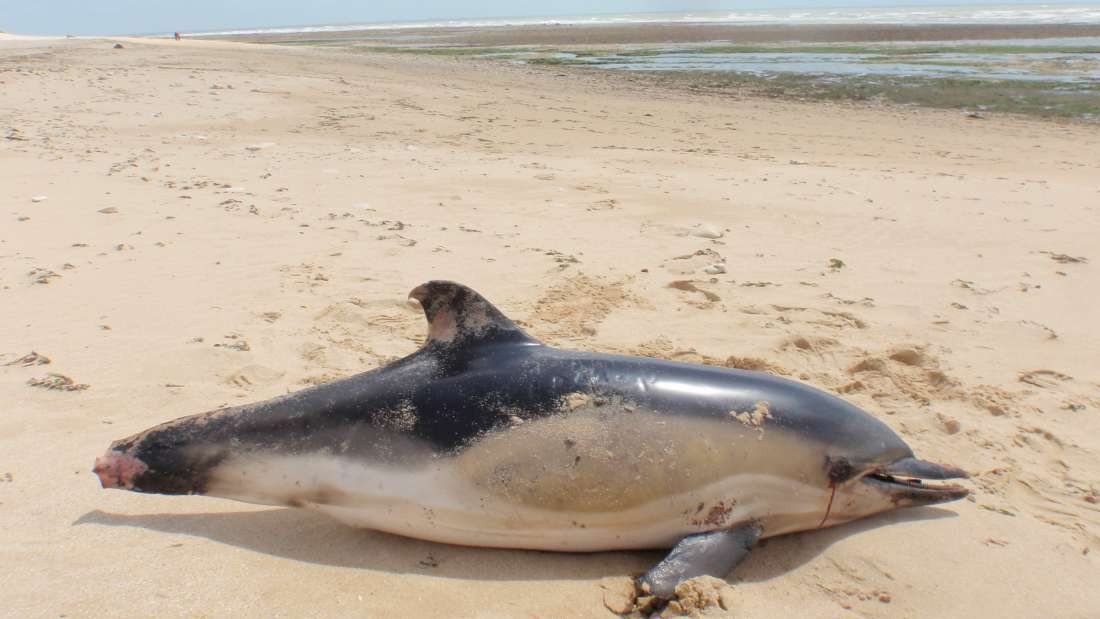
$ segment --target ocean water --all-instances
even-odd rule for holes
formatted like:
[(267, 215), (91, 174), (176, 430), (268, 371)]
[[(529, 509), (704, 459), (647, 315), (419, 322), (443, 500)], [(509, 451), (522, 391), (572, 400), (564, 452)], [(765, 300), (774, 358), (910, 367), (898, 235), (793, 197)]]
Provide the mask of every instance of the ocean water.
[(204, 36), (218, 36), (339, 32), (344, 31), (443, 28), (483, 28), (517, 26), (560, 25), (699, 24), (757, 25), (856, 24), (1003, 24), (1100, 24), (1100, 3), (1092, 4), (1062, 4), (907, 7), (776, 9), (643, 13), (596, 15), (434, 20), (430, 21), (329, 24), (276, 27), (189, 33)]

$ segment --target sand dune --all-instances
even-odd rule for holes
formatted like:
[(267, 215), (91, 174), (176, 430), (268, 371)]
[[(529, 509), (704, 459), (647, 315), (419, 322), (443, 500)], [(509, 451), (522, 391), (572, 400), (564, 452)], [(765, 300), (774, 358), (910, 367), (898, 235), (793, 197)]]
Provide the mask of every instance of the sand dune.
[(0, 550), (7, 566), (0, 597), (11, 616), (607, 616), (600, 580), (644, 570), (659, 553), (571, 555), (458, 548), (350, 529), (310, 512), (260, 508), (206, 498), (145, 496), (100, 490), (89, 468), (110, 441), (177, 416), (273, 396), (377, 366), (417, 348), (426, 326), (404, 303), (407, 291), (427, 279), (450, 278), (470, 284), (548, 343), (771, 371), (836, 391), (885, 420), (924, 456), (971, 471), (972, 500), (771, 540), (732, 575), (737, 616), (1091, 616), (1100, 608), (1100, 383), (1099, 276), (1100, 134), (1095, 127), (931, 111), (717, 98), (658, 90), (599, 76), (463, 61), (188, 41), (24, 40), (0, 39), (0, 387)]

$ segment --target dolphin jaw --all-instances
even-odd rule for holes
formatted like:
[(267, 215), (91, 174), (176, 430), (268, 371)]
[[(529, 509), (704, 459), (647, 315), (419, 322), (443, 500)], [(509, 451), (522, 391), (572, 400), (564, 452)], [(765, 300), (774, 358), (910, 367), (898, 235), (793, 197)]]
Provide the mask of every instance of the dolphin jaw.
[(961, 485), (946, 482), (942, 480), (966, 477), (966, 473), (960, 469), (924, 462), (909, 456), (901, 459), (864, 468), (850, 479), (835, 486), (833, 496), (824, 508), (825, 516), (818, 527), (834, 525), (901, 508), (933, 505), (962, 499), (969, 494), (969, 490)]
[(868, 484), (880, 492), (887, 494), (892, 502), (898, 507), (935, 504), (957, 500), (965, 497), (969, 494), (969, 490), (959, 485), (954, 484), (930, 483), (925, 479), (897, 477), (881, 472), (873, 472), (859, 479), (859, 483)]
[(911, 457), (906, 457), (875, 468), (859, 478), (858, 482), (869, 486), (879, 493), (887, 496), (896, 507), (926, 505), (952, 501), (966, 497), (969, 493), (968, 489), (957, 484), (941, 483), (945, 480), (967, 478), (968, 474), (962, 469), (921, 460)]
[(908, 457), (899, 459), (879, 468), (878, 472), (888, 476), (928, 480), (941, 480), (965, 478), (970, 476), (963, 470), (956, 467), (920, 460), (914, 457)]

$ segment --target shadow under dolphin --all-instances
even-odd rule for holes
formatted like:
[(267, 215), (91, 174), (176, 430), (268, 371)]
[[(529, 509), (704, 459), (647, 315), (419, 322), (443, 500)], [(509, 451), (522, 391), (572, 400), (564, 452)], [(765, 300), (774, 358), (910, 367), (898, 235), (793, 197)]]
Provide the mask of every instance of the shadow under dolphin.
[[(367, 529), (350, 528), (326, 516), (305, 510), (277, 508), (235, 512), (178, 514), (165, 513), (130, 515), (91, 510), (73, 522), (74, 526), (90, 524), (117, 527), (134, 527), (165, 533), (197, 537), (275, 557), (327, 566), (381, 571), (398, 574), (417, 573), (455, 579), (498, 580), (570, 580), (642, 573), (667, 550), (569, 553), (456, 546), (405, 537)], [(921, 507), (879, 515), (838, 526), (776, 537), (763, 541), (741, 566), (727, 577), (729, 581), (760, 582), (779, 577), (811, 561), (835, 543), (855, 534), (889, 525), (957, 517), (955, 512), (937, 507)]]

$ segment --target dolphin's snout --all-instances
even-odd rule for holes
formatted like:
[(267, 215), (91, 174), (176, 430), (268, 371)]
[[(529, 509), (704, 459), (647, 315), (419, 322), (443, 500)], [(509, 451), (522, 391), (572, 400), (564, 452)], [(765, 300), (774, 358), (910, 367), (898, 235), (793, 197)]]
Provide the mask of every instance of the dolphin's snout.
[(104, 455), (96, 459), (93, 471), (99, 478), (103, 488), (118, 488), (133, 489), (135, 478), (148, 470), (148, 466), (136, 457), (112, 449)]
[(930, 480), (962, 479), (970, 477), (965, 471), (956, 467), (943, 465), (908, 457), (893, 462), (880, 468), (879, 472), (891, 476)]
[(946, 480), (967, 478), (968, 474), (963, 469), (920, 460), (910, 456), (879, 467), (860, 479), (862, 485), (874, 488), (895, 507), (930, 505), (957, 500), (966, 497), (969, 493), (968, 489), (958, 485), (938, 483)]

